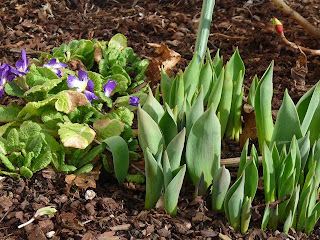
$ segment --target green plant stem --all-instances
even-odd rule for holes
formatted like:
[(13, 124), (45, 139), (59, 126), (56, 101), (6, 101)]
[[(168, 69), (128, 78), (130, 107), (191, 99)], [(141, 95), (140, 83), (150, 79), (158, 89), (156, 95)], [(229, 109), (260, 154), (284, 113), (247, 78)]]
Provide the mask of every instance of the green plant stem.
[(201, 12), (200, 21), (198, 29), (196, 42), (195, 45), (195, 52), (198, 52), (198, 61), (201, 62), (204, 57), (206, 53), (208, 39), (210, 32), (210, 27), (212, 19), (214, 6), (215, 6), (215, 0), (203, 0), (203, 3)]

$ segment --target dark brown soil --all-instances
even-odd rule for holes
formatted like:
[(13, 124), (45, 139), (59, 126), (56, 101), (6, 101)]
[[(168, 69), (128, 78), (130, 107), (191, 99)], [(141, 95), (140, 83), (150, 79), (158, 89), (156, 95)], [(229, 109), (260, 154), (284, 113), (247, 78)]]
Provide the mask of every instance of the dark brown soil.
[[(237, 234), (228, 225), (224, 214), (210, 211), (210, 197), (192, 200), (193, 188), (188, 184), (182, 189), (177, 218), (170, 217), (160, 210), (144, 211), (144, 187), (131, 184), (119, 187), (113, 178), (102, 171), (96, 188), (91, 188), (97, 195), (93, 200), (85, 200), (85, 190), (67, 185), (63, 175), (56, 175), (50, 169), (39, 173), (31, 180), (22, 180), (18, 181), (7, 178), (0, 180), (0, 239), (47, 239), (45, 234), (55, 230), (54, 239), (225, 239), (307, 239), (304, 234), (290, 231), (290, 235), (259, 230), (264, 207), (258, 208), (252, 218), (250, 231), (245, 235)], [(104, 0), (49, 0), (45, 1), (37, 0), (1, 0), (0, 5), (0, 63), (7, 62), (14, 63), (19, 57), (21, 48), (26, 49), (29, 57), (38, 57), (41, 51), (49, 51), (54, 47), (74, 39), (92, 39), (107, 40), (119, 31), (126, 35), (130, 45), (139, 56), (151, 59), (155, 51), (146, 43), (163, 43), (173, 50), (181, 54), (182, 58), (177, 67), (183, 69), (192, 57), (198, 20), (200, 14), (202, 1), (196, 0), (148, 0), (144, 1)], [(240, 0), (221, 0), (216, 2), (210, 39), (208, 45), (213, 55), (219, 47), (225, 60), (229, 59), (237, 46), (246, 65), (245, 87), (247, 91), (255, 74), (261, 77), (271, 61), (275, 60), (274, 79), (274, 93), (273, 106), (275, 110), (279, 108), (285, 88), (296, 102), (302, 94), (320, 79), (320, 58), (315, 56), (308, 56), (308, 72), (304, 80), (298, 82), (292, 77), (291, 69), (295, 67), (300, 53), (286, 46), (272, 29), (270, 22), (271, 16), (276, 16), (283, 22), (287, 38), (303, 46), (318, 49), (319, 41), (306, 33), (299, 25), (287, 18), (267, 0), (244, 1)], [(289, 4), (312, 23), (320, 28), (320, 3), (316, 0), (292, 0)], [(18, 225), (30, 219), (38, 209), (48, 205), (55, 205), (58, 211), (53, 218), (44, 217), (36, 220), (26, 228), (18, 229)], [(224, 145), (223, 157), (239, 156), (239, 147), (234, 143)], [(263, 191), (259, 189), (253, 206), (263, 204)], [(311, 234), (310, 239), (319, 239), (319, 226)], [(236, 173), (237, 169), (231, 169), (232, 173)]]

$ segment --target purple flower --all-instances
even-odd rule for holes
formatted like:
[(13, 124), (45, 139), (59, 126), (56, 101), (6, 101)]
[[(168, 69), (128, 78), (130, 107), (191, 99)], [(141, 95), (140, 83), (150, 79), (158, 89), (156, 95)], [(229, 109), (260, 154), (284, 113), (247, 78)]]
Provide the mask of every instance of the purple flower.
[(15, 65), (16, 69), (12, 68), (13, 69), (10, 69), (12, 73), (16, 74), (17, 76), (22, 75), (26, 75), (29, 70), (28, 71), (28, 66), (29, 62), (27, 56), (26, 58), (26, 54), (25, 50), (22, 49), (21, 52), (22, 60), (18, 60)]
[[(13, 76), (12, 75), (10, 71), (10, 67), (12, 68), (10, 64), (2, 64), (4, 65), (0, 66), (0, 98), (2, 97), (5, 87), (6, 83), (10, 81), (13, 81), (9, 79)], [(4, 67), (2, 66), (5, 65)]]
[(140, 98), (136, 96), (134, 96), (130, 97), (130, 99), (129, 104), (133, 106), (138, 106), (139, 104), (139, 102)]
[(43, 67), (46, 67), (50, 69), (60, 78), (62, 77), (61, 72), (59, 69), (62, 68), (67, 67), (67, 64), (56, 62), (58, 61), (54, 58), (52, 58), (49, 63), (43, 65)]
[(6, 63), (5, 63), (1, 65), (0, 66), (0, 78), (2, 74), (5, 70), (7, 73), (6, 80), (9, 82), (13, 81), (16, 76), (14, 75), (17, 74), (18, 76), (19, 72), (14, 69), (10, 64)]
[(88, 74), (84, 71), (79, 70), (78, 73), (78, 78), (74, 76), (68, 76), (67, 81), (68, 86), (78, 92), (83, 92), (87, 98), (91, 103), (92, 99), (99, 99), (94, 93), (94, 89), (93, 89), (95, 85), (91, 79), (89, 79)]
[(112, 81), (110, 78), (107, 83), (104, 85), (103, 90), (106, 97), (110, 97), (110, 96), (112, 92), (115, 88), (116, 84), (116, 81)]

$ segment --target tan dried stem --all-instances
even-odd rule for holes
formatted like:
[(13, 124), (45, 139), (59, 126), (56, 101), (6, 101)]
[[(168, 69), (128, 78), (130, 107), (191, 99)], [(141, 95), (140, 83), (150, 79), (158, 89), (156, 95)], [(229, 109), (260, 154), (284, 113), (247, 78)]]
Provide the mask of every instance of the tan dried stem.
[(305, 53), (308, 53), (314, 55), (320, 55), (320, 50), (306, 48), (298, 45), (295, 43), (288, 40), (285, 36), (283, 32), (280, 34), (279, 34), (282, 41), (286, 44), (293, 48), (301, 51)]
[(293, 19), (303, 28), (309, 33), (315, 37), (319, 39), (320, 39), (320, 29), (316, 27), (309, 22), (297, 12), (291, 8), (282, 0), (272, 0), (275, 5), (284, 13)]

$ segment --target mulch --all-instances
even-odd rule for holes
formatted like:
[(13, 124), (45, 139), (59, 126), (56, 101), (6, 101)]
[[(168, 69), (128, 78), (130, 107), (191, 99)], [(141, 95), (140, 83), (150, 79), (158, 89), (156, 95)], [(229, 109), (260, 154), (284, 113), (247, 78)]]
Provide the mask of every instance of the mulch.
[[(187, 180), (182, 189), (177, 217), (170, 217), (162, 210), (144, 211), (144, 186), (130, 183), (120, 187), (113, 177), (102, 170), (95, 188), (83, 189), (67, 184), (64, 176), (47, 169), (38, 173), (30, 180), (23, 179), (15, 180), (7, 177), (0, 180), (0, 239), (47, 239), (46, 233), (52, 239), (248, 239), (307, 239), (307, 235), (290, 230), (288, 235), (280, 232), (260, 231), (260, 227), (263, 211), (263, 190), (259, 189), (253, 206), (255, 206), (249, 231), (244, 235), (235, 232), (228, 224), (224, 214), (211, 211), (210, 196), (192, 199), (193, 187)], [(90, 39), (107, 40), (120, 31), (128, 38), (128, 43), (141, 58), (152, 59), (156, 51), (148, 43), (166, 44), (169, 48), (181, 54), (181, 59), (175, 70), (184, 69), (192, 57), (201, 8), (202, 0), (135, 0), (131, 1), (117, 0), (64, 0), (60, 1), (52, 0), (43, 1), (39, 0), (2, 0), (0, 4), (0, 64), (4, 62), (14, 63), (20, 56), (20, 48), (26, 49), (28, 57), (38, 57), (42, 51), (50, 52), (52, 48), (68, 42), (73, 39)], [(272, 60), (275, 60), (273, 109), (277, 110), (281, 104), (284, 90), (288, 89), (291, 96), (295, 102), (314, 84), (320, 79), (320, 58), (315, 56), (308, 56), (306, 75), (299, 79), (293, 74), (300, 53), (283, 44), (271, 27), (270, 20), (274, 15), (283, 22), (287, 38), (303, 46), (318, 49), (319, 41), (306, 33), (299, 25), (287, 18), (267, 0), (218, 0), (216, 4), (208, 46), (214, 55), (218, 47), (226, 62), (237, 47), (246, 67), (244, 86), (246, 93), (255, 74), (260, 78)], [(320, 3), (315, 0), (292, 0), (289, 4), (316, 26), (320, 27)], [(41, 217), (25, 228), (17, 229), (18, 225), (30, 219), (38, 209), (48, 205), (54, 205), (58, 210), (54, 217)], [(223, 157), (239, 156), (239, 146), (233, 142), (227, 142), (223, 148)], [(320, 229), (317, 225), (309, 239), (319, 239)], [(93, 199), (86, 197), (87, 190), (93, 190), (96, 195)], [(232, 174), (236, 173), (237, 169), (231, 169)]]

